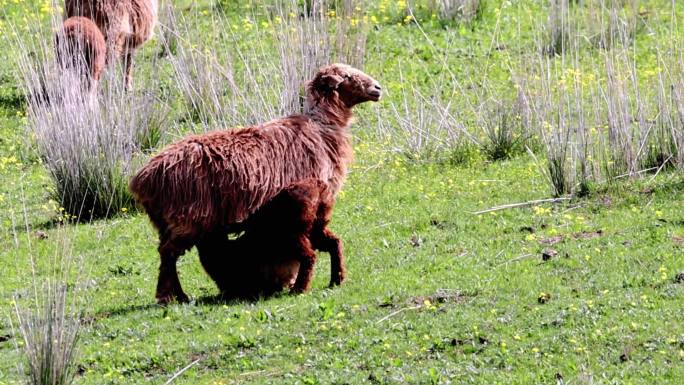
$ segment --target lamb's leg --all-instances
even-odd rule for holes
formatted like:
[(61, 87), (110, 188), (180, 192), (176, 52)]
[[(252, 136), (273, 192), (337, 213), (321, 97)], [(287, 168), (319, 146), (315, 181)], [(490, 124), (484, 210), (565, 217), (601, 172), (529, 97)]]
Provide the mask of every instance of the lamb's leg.
[(196, 245), (201, 264), (207, 273), (222, 291), (226, 283), (226, 276), (227, 269), (231, 266), (227, 266), (230, 259), (230, 254), (233, 254), (225, 231), (217, 231), (205, 235)]
[(124, 65), (124, 89), (129, 92), (131, 88), (132, 77), (133, 55), (133, 49), (128, 45), (125, 50), (125, 54), (123, 55)]
[(331, 277), (329, 286), (334, 286), (339, 285), (346, 279), (346, 270), (342, 242), (334, 233), (327, 228), (315, 229), (311, 238), (313, 246), (316, 250), (321, 250), (330, 254), (331, 268)]
[(313, 274), (313, 270), (316, 262), (316, 254), (312, 247), (311, 242), (305, 234), (301, 234), (296, 240), (295, 253), (298, 257), (300, 264), (297, 278), (291, 292), (298, 293), (302, 293), (309, 290)]
[(161, 259), (160, 268), (156, 293), (156, 299), (159, 304), (166, 304), (175, 299), (179, 302), (188, 302), (189, 298), (184, 292), (181, 286), (178, 275), (176, 264), (177, 260), (188, 248), (186, 243), (179, 239), (162, 236), (160, 242), (159, 251)]

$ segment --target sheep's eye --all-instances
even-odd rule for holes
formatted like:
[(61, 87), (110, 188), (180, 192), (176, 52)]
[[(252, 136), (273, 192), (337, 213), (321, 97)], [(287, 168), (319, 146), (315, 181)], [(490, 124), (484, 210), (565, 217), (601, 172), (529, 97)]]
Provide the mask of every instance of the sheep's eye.
[(345, 74), (344, 77), (346, 80), (350, 80), (352, 77), (351, 75), (347, 74)]

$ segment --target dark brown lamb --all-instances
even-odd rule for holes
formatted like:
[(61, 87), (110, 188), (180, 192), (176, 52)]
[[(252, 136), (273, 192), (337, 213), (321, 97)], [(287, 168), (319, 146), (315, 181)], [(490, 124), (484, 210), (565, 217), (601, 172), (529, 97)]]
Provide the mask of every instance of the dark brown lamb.
[(92, 19), (102, 32), (107, 43), (107, 65), (111, 65), (117, 58), (122, 58), (125, 69), (125, 86), (130, 87), (133, 58), (135, 51), (153, 35), (153, 30), (157, 22), (158, 0), (65, 0), (65, 11), (67, 17), (82, 16)]
[(57, 62), (63, 70), (73, 70), (77, 73), (80, 83), (81, 90), (88, 92), (94, 89), (105, 66), (106, 50), (105, 40), (100, 30), (90, 19), (83, 17), (71, 17), (63, 22), (62, 27), (55, 33), (55, 46)]
[[(130, 189), (159, 231), (161, 264), (156, 296), (159, 302), (167, 302), (173, 298), (180, 300), (188, 299), (180, 287), (176, 267), (177, 258), (209, 234), (238, 225), (289, 185), (310, 178), (326, 181), (334, 197), (343, 184), (353, 154), (349, 140), (349, 127), (352, 117), (352, 107), (360, 103), (379, 100), (382, 91), (378, 82), (362, 72), (347, 65), (334, 64), (322, 68), (306, 86), (305, 114), (274, 120), (259, 126), (218, 131), (202, 135), (190, 136), (168, 147), (148, 162), (131, 181)], [(311, 277), (302, 271), (307, 266), (303, 262), (293, 290), (304, 291)]]
[(341, 241), (327, 227), (331, 217), (334, 198), (325, 181), (308, 179), (287, 187), (240, 225), (244, 233), (236, 240), (228, 239), (226, 232), (222, 230), (205, 236), (197, 245), (200, 260), (206, 271), (215, 282), (225, 299), (244, 298), (254, 298), (260, 295), (267, 296), (283, 290), (293, 288), (301, 266), (302, 255), (309, 262), (303, 274), (310, 274), (316, 257), (313, 249), (329, 252), (332, 264), (331, 285), (339, 284), (344, 278), (345, 272)]

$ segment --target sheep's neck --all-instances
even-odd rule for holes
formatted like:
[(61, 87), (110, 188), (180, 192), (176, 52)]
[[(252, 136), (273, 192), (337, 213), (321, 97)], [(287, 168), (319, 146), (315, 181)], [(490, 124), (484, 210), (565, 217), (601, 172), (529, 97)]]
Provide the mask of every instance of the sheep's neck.
[(304, 109), (304, 114), (308, 117), (322, 125), (338, 130), (346, 131), (350, 124), (353, 116), (350, 108), (345, 105), (342, 101), (337, 98), (331, 100), (325, 98), (310, 96), (308, 99)]

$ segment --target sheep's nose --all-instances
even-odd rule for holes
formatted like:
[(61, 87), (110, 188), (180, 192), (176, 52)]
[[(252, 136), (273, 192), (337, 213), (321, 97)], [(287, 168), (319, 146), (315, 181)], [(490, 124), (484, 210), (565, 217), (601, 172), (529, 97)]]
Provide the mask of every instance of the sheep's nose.
[(371, 99), (375, 101), (379, 100), (382, 94), (382, 88), (378, 82), (374, 81), (368, 88), (366, 92), (368, 92), (366, 93), (373, 98)]

